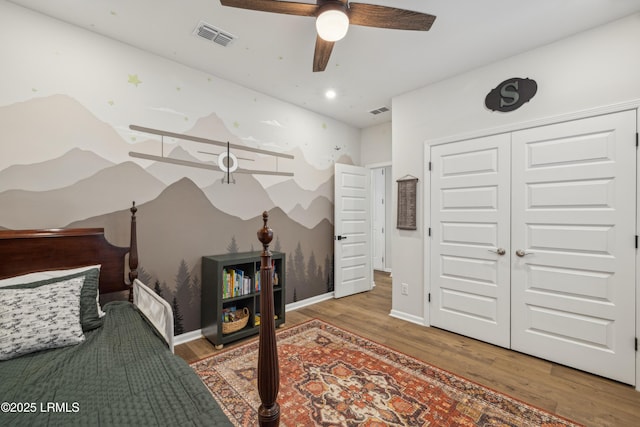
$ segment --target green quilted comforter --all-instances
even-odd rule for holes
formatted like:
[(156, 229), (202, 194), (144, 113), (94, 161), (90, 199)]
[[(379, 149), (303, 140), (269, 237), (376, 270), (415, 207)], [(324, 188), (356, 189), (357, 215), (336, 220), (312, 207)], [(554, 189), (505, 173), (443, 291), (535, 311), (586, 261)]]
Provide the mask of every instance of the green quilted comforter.
[(131, 304), (124, 302), (111, 302), (103, 307), (107, 314), (104, 325), (99, 329), (85, 333), (86, 341), (79, 345), (34, 353), (0, 363), (0, 426), (160, 426), (227, 426), (232, 425), (194, 371), (180, 358), (170, 353), (166, 346)]

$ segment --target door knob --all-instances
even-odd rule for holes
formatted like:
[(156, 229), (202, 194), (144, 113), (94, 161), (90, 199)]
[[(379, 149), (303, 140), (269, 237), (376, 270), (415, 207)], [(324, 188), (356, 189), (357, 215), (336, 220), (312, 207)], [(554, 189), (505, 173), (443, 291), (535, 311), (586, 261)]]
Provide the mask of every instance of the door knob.
[(532, 254), (531, 252), (527, 252), (521, 249), (517, 249), (515, 253), (518, 257), (524, 257), (524, 256)]
[(495, 253), (502, 256), (506, 254), (506, 250), (503, 248), (499, 248), (495, 250), (491, 250), (490, 248), (489, 252)]
[(343, 240), (347, 239), (347, 236), (340, 235), (336, 235), (338, 236), (335, 236), (335, 240)]

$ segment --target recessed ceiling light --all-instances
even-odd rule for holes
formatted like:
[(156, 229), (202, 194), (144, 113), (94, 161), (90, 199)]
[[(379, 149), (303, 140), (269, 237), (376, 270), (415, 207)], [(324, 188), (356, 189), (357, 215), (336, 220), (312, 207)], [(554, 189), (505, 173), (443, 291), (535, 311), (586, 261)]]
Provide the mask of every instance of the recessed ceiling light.
[(330, 89), (325, 92), (325, 97), (328, 99), (334, 99), (337, 95), (336, 91), (332, 89)]

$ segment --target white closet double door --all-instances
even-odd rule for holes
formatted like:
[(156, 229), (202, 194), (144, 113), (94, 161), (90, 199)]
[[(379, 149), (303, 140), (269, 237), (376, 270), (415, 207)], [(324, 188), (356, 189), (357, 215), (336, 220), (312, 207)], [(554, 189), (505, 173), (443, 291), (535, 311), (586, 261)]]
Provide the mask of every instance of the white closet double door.
[(631, 384), (635, 384), (635, 309), (636, 111), (623, 112), (431, 147), (431, 196), (430, 285), (431, 291), (430, 324), (441, 328)]

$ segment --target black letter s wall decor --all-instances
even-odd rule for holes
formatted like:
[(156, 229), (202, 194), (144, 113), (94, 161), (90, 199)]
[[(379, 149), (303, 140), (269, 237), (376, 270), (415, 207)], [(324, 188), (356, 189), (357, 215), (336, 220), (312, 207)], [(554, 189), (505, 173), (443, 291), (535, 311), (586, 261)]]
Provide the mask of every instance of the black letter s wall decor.
[(489, 109), (493, 111), (509, 112), (517, 109), (533, 98), (537, 91), (537, 84), (534, 80), (527, 78), (512, 78), (502, 82), (495, 88), (491, 90), (485, 99), (485, 106)]

